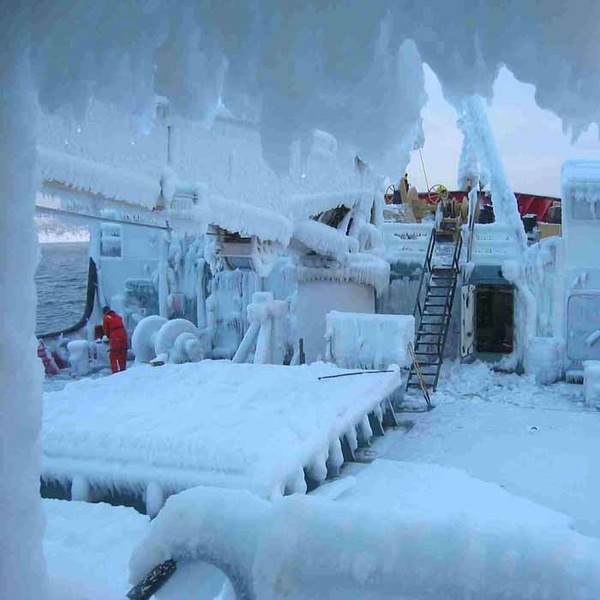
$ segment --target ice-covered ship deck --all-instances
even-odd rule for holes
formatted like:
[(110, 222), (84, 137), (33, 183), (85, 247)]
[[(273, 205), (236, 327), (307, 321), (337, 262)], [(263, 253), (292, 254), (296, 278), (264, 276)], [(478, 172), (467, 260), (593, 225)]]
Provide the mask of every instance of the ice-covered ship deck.
[(61, 391), (45, 394), (42, 441), (43, 459), (42, 476), (45, 484), (59, 484), (70, 489), (73, 499), (93, 499), (111, 490), (119, 490), (145, 499), (148, 513), (157, 513), (167, 496), (193, 486), (206, 485), (247, 489), (264, 497), (305, 491), (335, 474), (357, 446), (368, 444), (373, 435), (382, 435), (390, 397), (401, 383), (400, 371), (393, 371), (338, 377), (351, 372), (323, 363), (292, 367), (238, 364), (227, 361), (204, 361), (196, 364), (168, 365), (158, 368), (140, 366), (107, 378), (74, 382)]

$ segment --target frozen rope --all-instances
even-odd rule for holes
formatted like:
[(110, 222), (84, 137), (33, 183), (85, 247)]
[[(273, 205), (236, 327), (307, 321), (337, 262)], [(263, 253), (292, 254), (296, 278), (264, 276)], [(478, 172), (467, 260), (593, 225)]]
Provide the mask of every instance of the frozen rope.
[(318, 380), (336, 378), (349, 376), (366, 374), (383, 373), (389, 373), (396, 372), (393, 370), (367, 370), (363, 371), (339, 374), (326, 376), (322, 376), (318, 377)]

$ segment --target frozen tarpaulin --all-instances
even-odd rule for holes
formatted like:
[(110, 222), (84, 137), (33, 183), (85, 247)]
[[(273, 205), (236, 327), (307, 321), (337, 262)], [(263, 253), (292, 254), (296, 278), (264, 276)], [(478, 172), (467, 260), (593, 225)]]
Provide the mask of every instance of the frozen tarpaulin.
[(348, 372), (323, 363), (294, 367), (236, 364), (225, 361), (205, 361), (197, 364), (168, 365), (158, 368), (140, 366), (108, 378), (75, 382), (59, 392), (46, 393), (42, 433), (43, 479), (50, 481), (74, 482), (78, 490), (119, 488), (142, 495), (151, 488), (153, 497), (162, 497), (198, 485), (248, 489), (263, 497), (306, 491), (308, 479), (319, 484), (329, 475), (336, 474), (344, 459), (342, 440), (351, 453), (361, 443), (367, 443), (373, 433), (381, 434), (384, 408), (401, 381), (400, 371), (318, 379), (329, 375), (344, 375)]

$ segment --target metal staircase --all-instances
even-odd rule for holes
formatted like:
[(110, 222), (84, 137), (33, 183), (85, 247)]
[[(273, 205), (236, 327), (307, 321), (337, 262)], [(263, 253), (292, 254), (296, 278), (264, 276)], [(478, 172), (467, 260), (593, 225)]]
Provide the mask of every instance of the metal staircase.
[[(407, 388), (436, 389), (443, 360), (443, 354), (451, 319), (452, 309), (459, 273), (459, 262), (463, 238), (459, 235), (454, 244), (442, 244), (447, 249), (453, 249), (451, 259), (440, 263), (435, 256), (436, 244), (436, 232), (434, 228), (430, 238), (418, 292), (414, 314), (417, 324), (417, 330), (412, 363), (407, 382)], [(427, 401), (428, 394), (423, 393)]]

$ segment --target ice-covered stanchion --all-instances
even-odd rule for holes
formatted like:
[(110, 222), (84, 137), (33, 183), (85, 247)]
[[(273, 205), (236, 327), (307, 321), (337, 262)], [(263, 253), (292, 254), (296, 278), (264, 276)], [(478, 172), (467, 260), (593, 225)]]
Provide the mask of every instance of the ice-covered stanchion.
[(600, 409), (600, 361), (590, 360), (583, 363), (584, 371), (584, 379), (585, 401), (587, 406)]
[(283, 364), (285, 341), (282, 336), (281, 321), (287, 313), (287, 302), (274, 300), (272, 293), (268, 292), (255, 292), (252, 297), (252, 303), (248, 305), (247, 312), (250, 326), (233, 358), (233, 362), (239, 363), (247, 361), (253, 346), (255, 345), (254, 364)]

